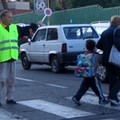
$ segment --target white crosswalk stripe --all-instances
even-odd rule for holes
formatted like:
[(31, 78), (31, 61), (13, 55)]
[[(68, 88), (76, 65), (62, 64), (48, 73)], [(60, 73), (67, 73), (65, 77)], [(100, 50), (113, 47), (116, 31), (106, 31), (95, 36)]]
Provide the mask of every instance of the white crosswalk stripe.
[(35, 109), (36, 109), (46, 112), (54, 114), (65, 118), (70, 118), (79, 117), (83, 116), (81, 117), (92, 115), (94, 115), (94, 113), (84, 111), (75, 109), (73, 108), (67, 107), (53, 103), (45, 101), (38, 99), (40, 100), (34, 100), (22, 101), (18, 103), (20, 104), (31, 107)]
[(107, 119), (100, 119), (103, 120), (117, 120), (119, 119), (109, 118)]
[[(100, 105), (99, 102), (97, 101), (99, 100), (98, 97), (95, 96), (90, 94), (86, 94), (82, 97), (81, 102), (83, 102), (88, 103), (94, 105)], [(107, 105), (102, 105), (100, 106), (103, 106), (107, 108), (115, 109), (120, 110), (120, 107), (113, 107), (109, 104), (105, 104)], [(66, 99), (71, 100), (72, 98), (72, 96), (68, 97), (66, 97)]]

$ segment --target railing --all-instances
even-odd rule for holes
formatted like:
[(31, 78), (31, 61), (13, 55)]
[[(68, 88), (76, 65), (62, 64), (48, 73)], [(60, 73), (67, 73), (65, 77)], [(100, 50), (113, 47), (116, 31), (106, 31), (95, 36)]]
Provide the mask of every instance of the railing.
[[(45, 24), (47, 24), (47, 20), (51, 21), (50, 22), (50, 24), (65, 24), (74, 23), (72, 24), (77, 23), (91, 23), (93, 21), (109, 20), (111, 16), (116, 15), (120, 15), (120, 7), (104, 8), (101, 7), (97, 5), (92, 5), (94, 6), (89, 6), (73, 9), (66, 10), (57, 12), (53, 12), (53, 13), (48, 20), (46, 17), (45, 22)], [(21, 23), (21, 22), (25, 23), (29, 23), (33, 22), (36, 23), (42, 19), (43, 17), (43, 15), (38, 15), (33, 12), (33, 13), (26, 14), (17, 16), (15, 16), (14, 21), (16, 23)]]

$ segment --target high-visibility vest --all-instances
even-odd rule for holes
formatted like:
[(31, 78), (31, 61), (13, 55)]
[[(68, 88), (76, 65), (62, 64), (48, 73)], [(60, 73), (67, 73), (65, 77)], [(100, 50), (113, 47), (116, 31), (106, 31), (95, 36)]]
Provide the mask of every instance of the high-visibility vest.
[(9, 27), (9, 32), (8, 30), (4, 28), (2, 24), (0, 24), (0, 62), (4, 62), (9, 60), (12, 59), (17, 60), (18, 58), (18, 33), (17, 26), (13, 24), (12, 23)]

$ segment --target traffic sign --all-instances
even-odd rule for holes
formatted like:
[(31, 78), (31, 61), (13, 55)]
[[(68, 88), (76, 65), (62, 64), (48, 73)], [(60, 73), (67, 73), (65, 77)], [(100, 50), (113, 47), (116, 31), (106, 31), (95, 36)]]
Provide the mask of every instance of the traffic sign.
[(36, 9), (39, 10), (44, 10), (46, 6), (44, 2), (43, 1), (41, 2), (36, 2)]
[(51, 16), (52, 12), (53, 11), (49, 8), (45, 8), (44, 11), (45, 16)]
[(34, 11), (38, 14), (44, 14), (44, 9), (46, 8), (46, 4), (45, 0), (34, 0)]

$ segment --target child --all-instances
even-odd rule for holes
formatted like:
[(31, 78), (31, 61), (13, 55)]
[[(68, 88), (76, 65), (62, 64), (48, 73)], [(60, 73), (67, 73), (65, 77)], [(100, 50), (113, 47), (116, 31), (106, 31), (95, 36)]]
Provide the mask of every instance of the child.
[[(90, 86), (94, 92), (99, 98), (99, 104), (107, 104), (108, 102), (103, 95), (100, 84), (99, 80), (96, 79), (95, 75), (91, 77), (84, 77), (80, 87), (77, 92), (75, 96), (72, 97), (72, 101), (73, 100), (75, 104), (80, 105), (81, 105), (80, 100), (82, 97), (86, 92), (89, 88)], [(94, 63), (95, 71), (97, 71), (97, 68), (99, 64), (98, 61), (99, 63), (99, 56), (96, 52), (95, 54), (95, 45), (96, 45), (95, 41), (91, 40), (87, 40), (86, 43), (86, 48), (88, 51), (86, 52), (93, 53), (94, 55)]]

